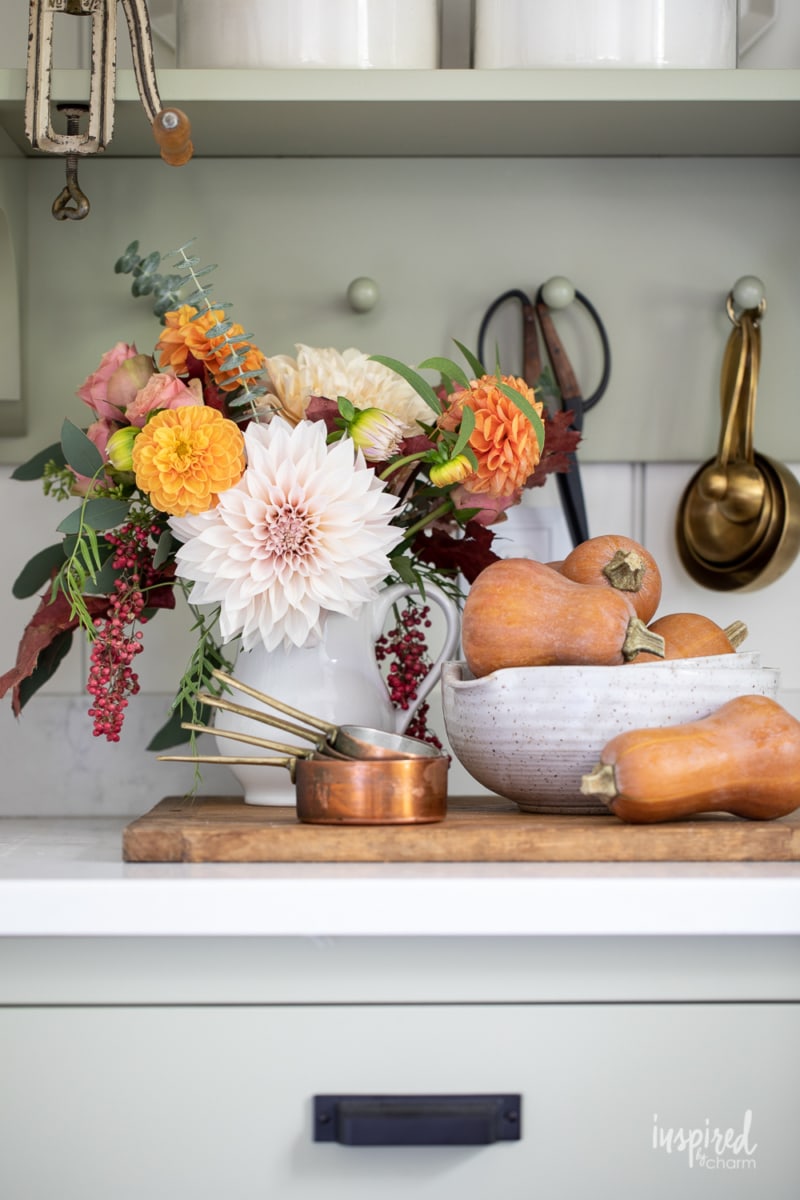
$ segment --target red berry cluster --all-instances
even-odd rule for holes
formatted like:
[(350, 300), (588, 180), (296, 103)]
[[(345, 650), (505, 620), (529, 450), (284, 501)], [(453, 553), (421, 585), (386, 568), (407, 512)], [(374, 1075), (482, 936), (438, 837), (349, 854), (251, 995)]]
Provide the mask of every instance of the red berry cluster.
[[(419, 685), (429, 672), (430, 666), (424, 629), (430, 628), (429, 607), (416, 605), (412, 603), (400, 614), (395, 628), (380, 637), (376, 643), (376, 657), (379, 662), (389, 662), (386, 680), (392, 702), (397, 709), (408, 710), (417, 698)], [(425, 702), (418, 709), (407, 728), (406, 733), (441, 748), (441, 743), (436, 734), (427, 727), (428, 706)]]
[(115, 582), (106, 615), (94, 621), (96, 635), (92, 643), (91, 662), (87, 691), (95, 698), (89, 714), (94, 720), (94, 737), (105, 736), (109, 742), (118, 742), (129, 697), (139, 692), (139, 679), (131, 664), (142, 649), (142, 632), (135, 626), (144, 624), (145, 591), (157, 575), (153, 567), (149, 537), (160, 532), (157, 526), (148, 527), (132, 522), (118, 529), (117, 534), (107, 533), (105, 539), (114, 549), (112, 567), (122, 573)]

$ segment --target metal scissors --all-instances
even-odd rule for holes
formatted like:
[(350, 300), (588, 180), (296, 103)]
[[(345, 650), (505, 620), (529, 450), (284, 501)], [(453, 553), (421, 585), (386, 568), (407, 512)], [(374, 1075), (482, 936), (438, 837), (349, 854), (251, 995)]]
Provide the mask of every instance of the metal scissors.
[[(607, 389), (611, 368), (611, 355), (607, 332), (597, 311), (587, 298), (562, 277), (553, 277), (539, 288), (534, 302), (523, 290), (514, 288), (505, 292), (491, 303), (483, 317), (478, 336), (478, 358), (485, 363), (484, 350), (487, 328), (498, 309), (511, 299), (520, 303), (522, 316), (522, 377), (531, 388), (539, 381), (542, 371), (537, 324), (546, 348), (551, 368), (560, 392), (562, 408), (572, 414), (571, 428), (582, 432), (584, 414), (597, 404)], [(556, 331), (550, 314), (551, 310), (566, 307), (576, 299), (591, 316), (600, 338), (603, 355), (603, 369), (599, 383), (590, 396), (583, 398), (573, 369)], [(568, 472), (557, 474), (560, 498), (572, 542), (575, 546), (589, 538), (588, 523), (578, 463), (575, 454), (571, 452)]]

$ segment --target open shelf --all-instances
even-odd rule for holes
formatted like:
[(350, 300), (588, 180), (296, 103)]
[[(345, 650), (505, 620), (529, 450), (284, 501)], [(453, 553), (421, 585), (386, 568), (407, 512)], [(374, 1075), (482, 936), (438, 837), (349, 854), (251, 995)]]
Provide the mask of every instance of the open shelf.
[[(196, 153), (199, 157), (550, 156), (761, 156), (800, 155), (800, 70), (564, 70), (528, 71), (168, 70), (158, 73), (162, 102), (184, 108), (192, 121)], [(118, 71), (116, 129), (106, 155), (118, 157), (151, 157), (155, 146), (138, 98), (132, 71)], [(0, 70), (0, 125), (7, 135), (12, 153), (34, 156), (24, 134), (25, 71), (19, 69)], [(88, 94), (88, 71), (55, 70), (52, 83), (52, 102), (84, 102)]]

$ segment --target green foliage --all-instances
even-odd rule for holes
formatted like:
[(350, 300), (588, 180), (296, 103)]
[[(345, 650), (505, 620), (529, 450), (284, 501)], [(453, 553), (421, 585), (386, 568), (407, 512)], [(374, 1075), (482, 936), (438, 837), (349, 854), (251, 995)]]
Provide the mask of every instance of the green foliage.
[(407, 381), (410, 385), (425, 402), (437, 415), (441, 414), (441, 404), (433, 388), (426, 380), (410, 367), (396, 359), (380, 355), (371, 355), (370, 360), (379, 363), (394, 371)]
[(73, 510), (57, 525), (57, 531), (67, 534), (76, 534), (87, 529), (102, 531), (114, 528), (125, 521), (129, 512), (129, 502), (106, 497), (85, 499), (78, 509)]
[(74, 472), (67, 466), (59, 466), (54, 462), (49, 462), (45, 468), (42, 478), (43, 494), (60, 502), (70, 499), (75, 495), (74, 491), (76, 480)]
[(58, 570), (64, 562), (64, 544), (61, 542), (47, 547), (36, 553), (23, 568), (17, 577), (12, 587), (12, 594), (18, 599), (27, 598), (37, 593), (51, 579), (53, 572)]
[(117, 261), (114, 268), (115, 272), (134, 275), (131, 290), (134, 296), (152, 295), (154, 299), (153, 313), (163, 322), (164, 314), (179, 306), (181, 302), (179, 294), (186, 280), (176, 272), (165, 276), (158, 273), (156, 269), (161, 263), (161, 255), (154, 251), (143, 259), (138, 255), (139, 244), (138, 240), (129, 244), (124, 253)]
[[(194, 752), (197, 733), (180, 728), (182, 723), (200, 723), (202, 715), (202, 702), (197, 699), (197, 694), (202, 690), (218, 696), (223, 689), (212, 673), (219, 668), (229, 674), (233, 666), (223, 654), (214, 637), (214, 629), (218, 616), (218, 611), (208, 617), (190, 604), (190, 609), (195, 619), (193, 630), (197, 631), (197, 642), (179, 684), (177, 693), (171, 705), (169, 718), (153, 737), (146, 749), (153, 751), (160, 751), (189, 742)], [(196, 776), (196, 784), (199, 780), (199, 772)]]
[[(210, 313), (226, 312), (233, 306), (229, 301), (211, 300), (212, 286), (201, 283), (201, 279), (217, 269), (215, 264), (201, 265), (198, 256), (186, 254), (195, 238), (176, 249), (168, 251), (164, 258), (174, 258), (172, 274), (161, 276), (157, 270), (163, 259), (157, 250), (142, 258), (139, 254), (139, 241), (131, 242), (115, 265), (114, 271), (133, 275), (131, 290), (135, 296), (154, 295), (153, 312), (164, 323), (165, 314), (185, 304), (198, 309), (192, 320), (204, 318)], [(231, 334), (234, 323), (224, 316), (205, 331), (210, 338), (222, 338), (222, 345), (230, 345), (231, 351), (225, 362), (226, 370), (238, 370), (238, 380), (242, 389), (241, 394), (228, 394), (227, 405), (232, 412), (243, 410), (233, 418), (240, 421), (249, 418), (256, 413), (255, 401), (266, 393), (266, 386), (255, 381), (262, 378), (262, 372), (241, 370), (248, 357), (233, 348), (238, 344), (252, 343), (252, 333)], [(187, 294), (182, 295), (187, 287), (193, 289)]]
[(60, 468), (66, 467), (66, 461), (60, 442), (56, 442), (37, 453), (24, 463), (19, 465), (12, 473), (11, 478), (20, 481), (30, 481), (42, 478), (51, 463)]
[(62, 426), (61, 443), (62, 451), (67, 465), (77, 474), (93, 478), (103, 470), (103, 459), (97, 448), (82, 430), (72, 422), (65, 419)]

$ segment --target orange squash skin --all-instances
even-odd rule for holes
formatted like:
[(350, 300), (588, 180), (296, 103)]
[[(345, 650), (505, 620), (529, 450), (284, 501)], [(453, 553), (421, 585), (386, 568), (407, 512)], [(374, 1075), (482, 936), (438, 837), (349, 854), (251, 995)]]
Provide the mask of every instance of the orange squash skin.
[(601, 763), (613, 766), (616, 797), (604, 799), (611, 811), (626, 822), (639, 823), (667, 821), (708, 812), (727, 812), (744, 818), (769, 820), (787, 815), (800, 806), (800, 723), (775, 700), (757, 694), (734, 698), (706, 718), (676, 726), (629, 731), (612, 739), (601, 752)]
[(662, 577), (655, 559), (645, 548), (635, 541), (622, 535), (607, 534), (591, 538), (575, 547), (560, 565), (559, 570), (567, 578), (579, 583), (595, 585), (621, 591), (603, 572), (617, 555), (624, 554), (640, 564), (643, 579), (634, 590), (622, 592), (632, 603), (637, 616), (646, 623), (652, 619), (660, 602), (662, 591)]
[[(674, 659), (717, 655), (735, 653), (735, 649), (726, 632), (710, 618), (698, 613), (674, 613), (662, 616), (649, 625), (650, 630), (661, 634), (665, 642), (664, 659)], [(642, 652), (633, 663), (659, 661), (657, 657), (647, 652)]]
[(623, 646), (635, 613), (626, 595), (609, 588), (576, 584), (543, 563), (521, 557), (493, 561), (474, 581), (465, 601), (462, 619), (462, 645), (467, 664), (477, 678), (499, 669), (513, 667), (592, 664), (618, 665), (624, 662)]

